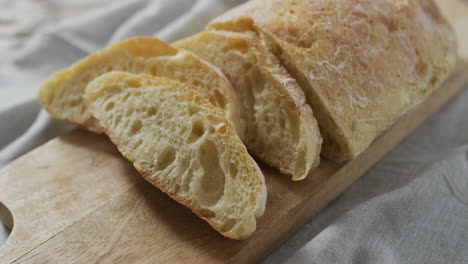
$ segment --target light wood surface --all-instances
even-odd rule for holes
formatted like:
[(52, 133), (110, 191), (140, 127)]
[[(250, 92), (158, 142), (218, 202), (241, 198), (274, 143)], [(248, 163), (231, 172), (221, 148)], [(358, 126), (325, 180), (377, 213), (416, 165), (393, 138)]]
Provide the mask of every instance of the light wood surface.
[(15, 220), (12, 235), (0, 249), (0, 263), (218, 263), (251, 263), (258, 262), (295, 232), (301, 226), (328, 204), (442, 105), (459, 91), (468, 81), (467, 63), (460, 62), (454, 74), (419, 108), (404, 116), (387, 132), (376, 140), (369, 149), (352, 161), (342, 165), (323, 160), (319, 169), (302, 182), (293, 182), (269, 168), (262, 167), (266, 177), (269, 196), (266, 213), (260, 220), (257, 231), (252, 238), (246, 241), (234, 241), (223, 238), (184, 207), (176, 203), (141, 178), (127, 161), (122, 158), (106, 137), (78, 130), (60, 138), (55, 139), (15, 161), (0, 171), (0, 201), (10, 209)]

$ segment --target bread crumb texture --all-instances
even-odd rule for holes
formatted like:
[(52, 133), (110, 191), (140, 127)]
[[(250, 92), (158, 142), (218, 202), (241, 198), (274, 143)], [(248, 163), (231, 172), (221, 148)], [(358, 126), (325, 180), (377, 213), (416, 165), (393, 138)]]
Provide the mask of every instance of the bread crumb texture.
[(263, 214), (266, 201), (266, 189), (262, 173), (222, 113), (189, 87), (177, 81), (164, 78), (156, 78), (146, 75), (137, 75), (121, 72), (112, 72), (103, 75), (91, 82), (86, 90), (85, 99), (91, 112), (124, 156), (132, 162), (137, 170), (150, 182), (179, 202), (187, 206), (226, 237), (237, 239), (245, 239), (253, 233), (256, 227), (256, 218)]
[(318, 166), (321, 143), (321, 138), (317, 123), (310, 108), (305, 102), (305, 96), (298, 84), (289, 74), (276, 57), (261, 41), (255, 33), (249, 32), (238, 33), (226, 31), (206, 31), (175, 43), (176, 47), (187, 49), (221, 69), (229, 79), (241, 99), (241, 118), (246, 128), (246, 135), (243, 141), (251, 153), (269, 165), (278, 169), (283, 173), (292, 176), (293, 180), (303, 180), (309, 172)]

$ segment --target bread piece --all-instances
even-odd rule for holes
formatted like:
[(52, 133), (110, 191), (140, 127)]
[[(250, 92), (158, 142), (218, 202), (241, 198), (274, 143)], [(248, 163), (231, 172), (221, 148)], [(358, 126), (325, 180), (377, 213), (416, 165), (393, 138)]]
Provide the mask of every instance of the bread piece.
[(212, 227), (225, 236), (234, 239), (245, 239), (253, 233), (256, 227), (256, 218), (263, 214), (266, 201), (266, 188), (262, 173), (221, 111), (205, 100), (189, 87), (177, 81), (163, 78), (119, 72), (111, 72), (98, 77), (87, 86), (84, 98), (90, 111), (96, 118), (106, 133), (117, 146), (124, 157), (130, 160), (145, 179), (191, 210), (209, 223)]
[(226, 74), (242, 101), (241, 118), (245, 123), (246, 131), (244, 142), (251, 153), (269, 165), (278, 169), (285, 174), (292, 175), (293, 180), (303, 180), (311, 170), (318, 166), (321, 143), (321, 138), (316, 121), (309, 106), (305, 104), (305, 97), (298, 84), (280, 64), (277, 58), (261, 44), (257, 36), (252, 33), (235, 33), (224, 31), (206, 31), (178, 42), (173, 45), (179, 48), (188, 49), (219, 68)]
[(456, 63), (456, 39), (452, 29), (432, 0), (416, 0), (412, 1), (394, 0), (329, 0), (322, 1), (311, 0), (253, 0), (214, 20), (207, 28), (237, 31), (257, 31), (273, 49), (290, 73), (296, 78), (303, 89), (318, 121), (324, 141), (322, 155), (333, 160), (342, 161), (351, 159), (367, 148), (372, 141), (395, 121), (400, 116), (425, 100), (447, 76)]
[(213, 104), (223, 110), (227, 118), (234, 124), (239, 136), (243, 137), (243, 128), (239, 124), (239, 101), (229, 82), (220, 70), (186, 51), (181, 51), (153, 37), (138, 37), (114, 44), (82, 60), (68, 68), (53, 75), (46, 81), (40, 91), (39, 100), (46, 110), (54, 117), (84, 126), (96, 131), (100, 130), (95, 121), (85, 107), (82, 101), (82, 95), (87, 84), (95, 78), (104, 73), (111, 71), (124, 71), (134, 73), (145, 73), (157, 76), (166, 77), (184, 82), (190, 85)]

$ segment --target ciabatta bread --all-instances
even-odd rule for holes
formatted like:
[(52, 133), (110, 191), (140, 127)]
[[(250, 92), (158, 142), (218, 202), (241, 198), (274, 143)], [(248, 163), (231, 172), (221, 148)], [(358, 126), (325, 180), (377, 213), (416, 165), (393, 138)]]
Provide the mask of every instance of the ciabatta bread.
[(100, 130), (95, 121), (85, 107), (82, 101), (83, 92), (88, 83), (100, 75), (110, 71), (124, 71), (134, 73), (142, 73), (175, 79), (188, 84), (214, 105), (222, 109), (226, 116), (234, 125), (239, 135), (243, 137), (244, 129), (239, 123), (239, 101), (230, 83), (219, 69), (200, 59), (190, 52), (179, 50), (153, 37), (137, 37), (111, 45), (64, 70), (54, 74), (46, 81), (39, 93), (39, 101), (48, 112), (54, 117), (84, 126), (96, 131)]
[(90, 113), (98, 120), (100, 125), (125, 157), (130, 160), (145, 179), (191, 210), (209, 223), (212, 227), (225, 236), (234, 239), (245, 239), (253, 233), (256, 227), (256, 218), (263, 214), (266, 201), (266, 189), (262, 173), (221, 111), (204, 99), (189, 87), (177, 81), (164, 78), (157, 78), (147, 75), (137, 75), (121, 72), (110, 72), (99, 77), (88, 85), (84, 97)]
[(214, 20), (207, 28), (237, 31), (256, 31), (274, 51), (291, 74), (296, 78), (303, 89), (318, 121), (324, 141), (322, 154), (326, 157), (338, 161), (351, 159), (366, 149), (373, 140), (399, 117), (423, 101), (439, 86), (454, 66), (456, 61), (456, 37), (451, 27), (432, 0), (327, 0), (323, 1), (311, 0), (253, 0)]
[(293, 180), (303, 180), (311, 170), (318, 166), (320, 149), (322, 141), (316, 121), (309, 106), (305, 102), (305, 97), (298, 84), (280, 64), (278, 59), (261, 43), (259, 38), (253, 33), (236, 33), (224, 31), (206, 31), (175, 43), (174, 46), (189, 50), (221, 69), (231, 82), (242, 102), (241, 119), (245, 122), (246, 132), (244, 142), (251, 153), (269, 165), (278, 169), (285, 174), (292, 175)]

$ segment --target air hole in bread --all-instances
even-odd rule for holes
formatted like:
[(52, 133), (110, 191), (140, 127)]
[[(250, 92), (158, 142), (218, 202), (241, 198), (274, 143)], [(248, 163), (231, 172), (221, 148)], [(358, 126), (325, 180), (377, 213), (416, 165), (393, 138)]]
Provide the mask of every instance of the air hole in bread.
[(142, 127), (142, 123), (141, 120), (134, 120), (131, 125), (129, 132), (129, 135), (134, 135), (138, 133), (138, 131), (139, 133)]
[(232, 229), (234, 226), (236, 222), (234, 219), (229, 219), (227, 220), (226, 220), (224, 224), (220, 227), (220, 229), (222, 232), (226, 232)]
[(221, 50), (222, 53), (226, 53), (231, 52), (232, 48), (231, 45), (224, 45)]
[(200, 216), (207, 218), (213, 218), (215, 215), (215, 213), (208, 209), (200, 209), (199, 212)]
[(211, 124), (216, 127), (220, 126), (223, 122), (223, 121), (220, 117), (209, 114), (209, 115), (206, 116), (206, 118), (210, 123)]
[(190, 116), (191, 116), (199, 112), (200, 110), (200, 106), (194, 103), (190, 103), (189, 105), (188, 103), (188, 111)]
[(193, 121), (191, 131), (189, 136), (187, 140), (189, 144), (194, 142), (201, 138), (205, 132), (204, 124), (202, 120), (197, 119)]
[(126, 102), (130, 97), (130, 94), (128, 93), (126, 93), (122, 99), (122, 102)]
[(219, 126), (217, 132), (220, 134), (225, 134), (228, 130), (228, 129), (227, 125), (221, 125), (223, 126)]
[(435, 75), (433, 75), (430, 81), (430, 82), (432, 86), (436, 86), (439, 82), (438, 77)]
[(182, 138), (184, 134), (185, 135), (188, 130), (188, 127), (183, 126), (182, 128), (181, 126), (179, 133), (177, 133), (177, 134), (182, 136)]
[(156, 64), (155, 66), (152, 66), (150, 70), (150, 72), (153, 76), (157, 76), (159, 72), (159, 68)]
[(224, 109), (226, 106), (226, 100), (224, 96), (217, 90), (215, 90), (214, 92), (216, 103), (217, 101), (217, 106)]
[(208, 131), (211, 135), (212, 134), (216, 132), (216, 131), (215, 127), (211, 126), (209, 126)]
[(110, 102), (108, 103), (107, 103), (105, 107), (105, 111), (109, 111), (113, 109), (115, 107), (115, 103), (114, 102)]
[(133, 64), (132, 66), (132, 62), (128, 61), (130, 62), (128, 62), (125, 64), (124, 65), (123, 69), (126, 71), (131, 71)]
[(231, 178), (236, 178), (238, 173), (238, 170), (236, 164), (235, 164), (231, 162), (229, 165), (229, 171)]
[(81, 100), (82, 99), (79, 98), (75, 99), (70, 102), (70, 106), (75, 107), (79, 105), (80, 103), (81, 105)]
[(159, 171), (163, 170), (170, 166), (175, 160), (176, 156), (176, 151), (174, 147), (169, 145), (167, 145), (161, 152), (157, 158), (156, 159), (155, 170)]
[(245, 63), (241, 65), (243, 66), (242, 67), (243, 71), (247, 73), (248, 72), (252, 69), (252, 65), (249, 63)]
[(153, 106), (151, 106), (147, 111), (147, 115), (150, 116), (154, 116), (156, 115), (158, 111), (157, 107)]
[(217, 150), (215, 144), (209, 140), (205, 140), (199, 148), (199, 152), (200, 162), (202, 166), (204, 171), (199, 177), (201, 177), (194, 183), (192, 191), (195, 198), (203, 205), (208, 207), (217, 204), (224, 194), (225, 182), (225, 175), (221, 168)]
[(134, 144), (133, 148), (136, 149), (140, 147), (142, 145), (143, 141), (144, 140), (141, 139), (137, 140), (138, 141)]
[(193, 80), (191, 84), (192, 84), (193, 87), (199, 86), (201, 84), (199, 80)]
[(140, 81), (139, 81), (136, 79), (129, 79), (128, 81), (127, 79), (125, 83), (128, 87), (137, 88), (141, 87), (141, 85)]

